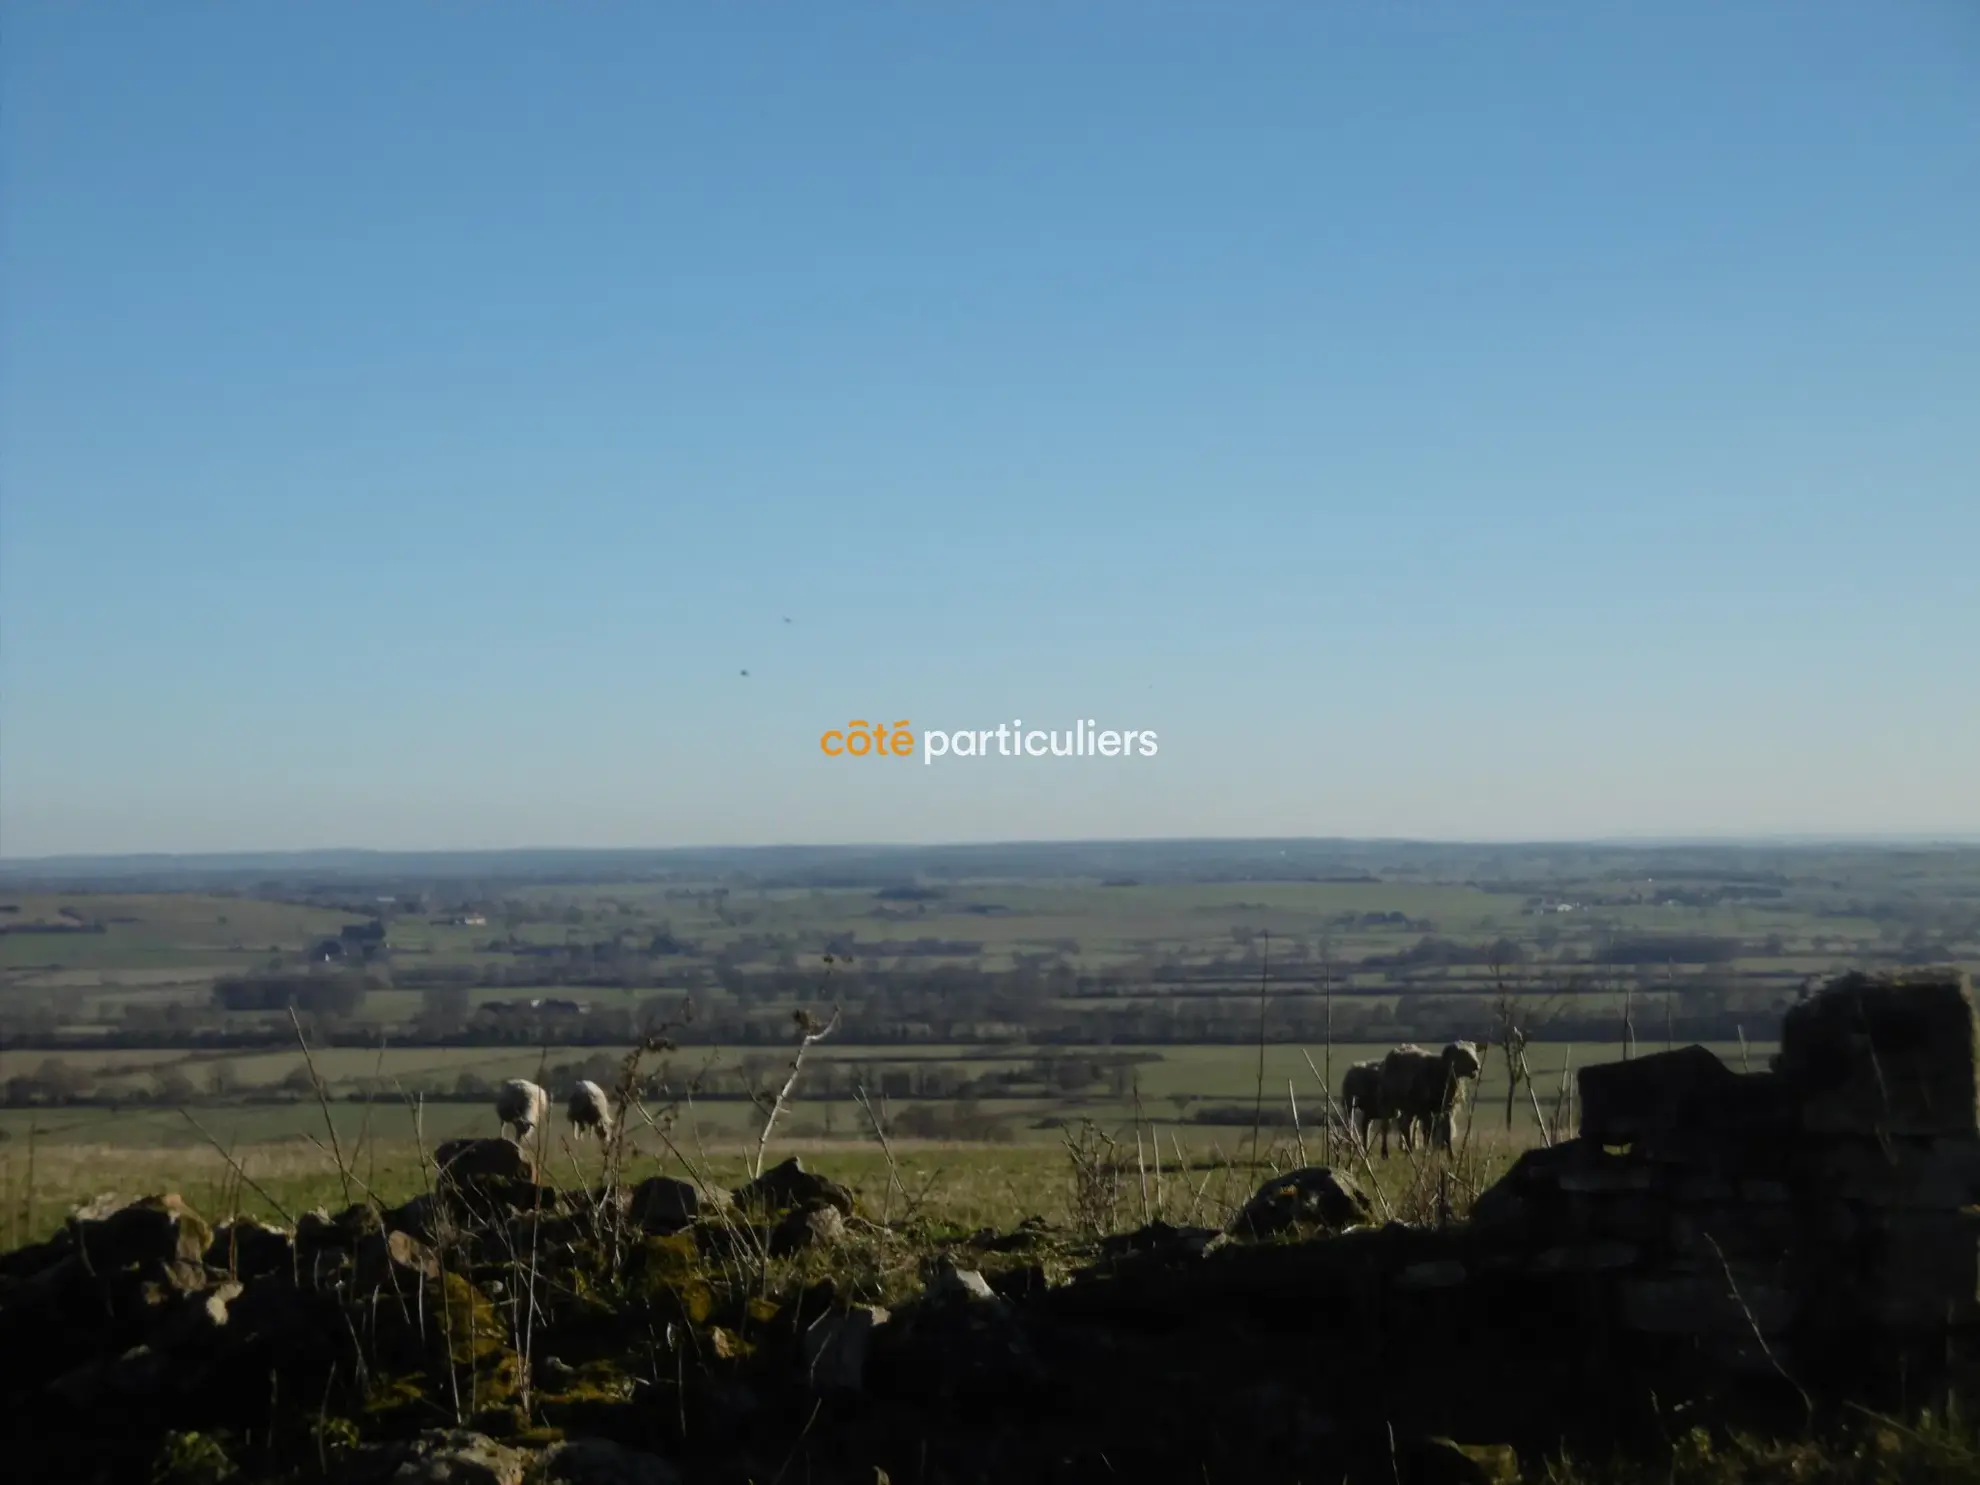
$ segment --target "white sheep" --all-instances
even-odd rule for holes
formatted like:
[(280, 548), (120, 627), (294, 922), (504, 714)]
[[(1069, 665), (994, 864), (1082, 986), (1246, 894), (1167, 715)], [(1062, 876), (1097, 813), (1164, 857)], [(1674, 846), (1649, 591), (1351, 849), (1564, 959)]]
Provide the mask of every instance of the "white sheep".
[(543, 1122), (548, 1105), (548, 1094), (538, 1085), (525, 1079), (512, 1079), (503, 1083), (498, 1091), (495, 1105), (501, 1128), (505, 1133), (509, 1126), (514, 1125), (518, 1145), (526, 1140), (531, 1130)]
[(608, 1095), (596, 1082), (579, 1081), (567, 1105), (567, 1117), (578, 1133), (594, 1133), (602, 1140), (610, 1136), (613, 1122), (612, 1108)]
[(1465, 1080), (1477, 1078), (1483, 1066), (1473, 1043), (1461, 1041), (1448, 1044), (1437, 1054), (1408, 1043), (1391, 1051), (1383, 1060), (1381, 1101), (1401, 1121), (1403, 1149), (1414, 1149), (1414, 1131), (1420, 1123), (1431, 1146), (1448, 1151), (1452, 1149), (1455, 1111), (1463, 1097)]

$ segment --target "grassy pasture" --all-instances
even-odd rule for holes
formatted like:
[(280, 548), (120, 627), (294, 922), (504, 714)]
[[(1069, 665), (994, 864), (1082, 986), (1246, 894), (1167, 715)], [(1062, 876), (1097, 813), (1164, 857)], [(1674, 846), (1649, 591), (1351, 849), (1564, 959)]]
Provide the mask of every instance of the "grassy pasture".
[[(940, 1065), (970, 1076), (1047, 1061), (1103, 1061), (1123, 1056), (1138, 1060), (1134, 1075), (1144, 1099), (1166, 1099), (1179, 1095), (1218, 1100), (1254, 1096), (1258, 1077), (1257, 1047), (1231, 1044), (1091, 1047), (837, 1046), (827, 1041), (808, 1053), (808, 1066), (831, 1063), (877, 1069)], [(436, 1048), (387, 1046), (381, 1049), (329, 1048), (313, 1051), (316, 1068), (335, 1094), (349, 1091), (377, 1076), (418, 1086), (421, 1079), (451, 1079), (468, 1070), (490, 1080), (534, 1076), (546, 1060), (552, 1064), (602, 1055), (617, 1058), (627, 1049), (606, 1047)], [(304, 1063), (299, 1051), (187, 1052), (158, 1049), (120, 1049), (61, 1055), (74, 1066), (108, 1076), (138, 1079), (171, 1065), (198, 1077), (218, 1063), (226, 1063), (240, 1091), (274, 1085)], [(1269, 1042), (1264, 1050), (1266, 1095), (1282, 1097), (1290, 1079), (1303, 1099), (1318, 1096), (1308, 1064), (1340, 1074), (1351, 1062), (1381, 1057), (1393, 1043), (1340, 1043), (1328, 1048)], [(703, 1068), (736, 1069), (749, 1057), (777, 1070), (787, 1063), (788, 1048), (690, 1046), (666, 1057), (674, 1080), (684, 1082)], [(1536, 1041), (1526, 1051), (1529, 1072), (1542, 1089), (1554, 1086), (1564, 1068), (1620, 1059), (1624, 1049), (1616, 1043), (1575, 1046)], [(0, 1051), (0, 1079), (31, 1072), (51, 1056), (41, 1051)], [(1774, 1043), (1750, 1041), (1745, 1052), (1755, 1070), (1764, 1067)], [(1504, 1073), (1494, 1052), (1481, 1080), (1481, 1098)], [(1737, 1067), (1742, 1053), (1737, 1043), (1713, 1043), (1710, 1050)], [(1638, 1041), (1638, 1054), (1664, 1048), (1660, 1038), (1645, 1036)]]
[[(313, 1207), (343, 1206), (346, 1192), (317, 1108), (310, 1106), (233, 1124), (215, 1110), (200, 1115), (217, 1148), (175, 1114), (141, 1116), (153, 1137), (138, 1141), (103, 1118), (78, 1119), (28, 1146), (21, 1137), (0, 1146), (0, 1241), (7, 1247), (47, 1234), (75, 1204), (100, 1195), (177, 1191), (209, 1218), (241, 1213), (281, 1219)], [(890, 1146), (895, 1170), (871, 1137), (826, 1138), (798, 1128), (771, 1141), (769, 1164), (792, 1154), (852, 1187), (865, 1210), (899, 1215), (911, 1205), (931, 1220), (958, 1228), (1007, 1227), (1028, 1214), (1065, 1222), (1070, 1216), (1072, 1166), (1060, 1137), (1007, 1147), (897, 1139)], [(1130, 1225), (1146, 1213), (1173, 1221), (1223, 1223), (1268, 1172), (1297, 1164), (1298, 1151), (1289, 1131), (1268, 1131), (1254, 1159), (1247, 1131), (1142, 1126), (1143, 1158), (1137, 1163), (1132, 1129), (1114, 1129), (1115, 1188), (1123, 1220)], [(358, 1109), (332, 1110), (353, 1198), (396, 1203), (428, 1188), (431, 1148), (443, 1138), (489, 1132), (486, 1114), (429, 1108), (416, 1140), (407, 1111), (376, 1109), (367, 1125)], [(671, 1147), (646, 1130), (635, 1136), (625, 1175), (669, 1174), (734, 1186), (745, 1179), (755, 1137), (744, 1125), (707, 1115), (674, 1126)], [(537, 1151), (545, 1167), (561, 1185), (594, 1184), (602, 1173), (601, 1155), (593, 1144), (575, 1144), (554, 1127)], [(1492, 1181), (1534, 1137), (1479, 1127), (1461, 1165), (1478, 1184)], [(1362, 1181), (1391, 1193), (1420, 1180), (1426, 1157), (1395, 1154), (1364, 1166), (1337, 1152)], [(1318, 1161), (1323, 1149), (1309, 1130), (1307, 1157)], [(251, 1185), (233, 1178), (238, 1165)]]
[(0, 935), (0, 970), (89, 971), (104, 976), (135, 972), (246, 967), (266, 957), (270, 947), (294, 951), (354, 920), (349, 914), (259, 899), (198, 894), (128, 894), (73, 893), (56, 896), (10, 896), (6, 900), (20, 909), (5, 922), (60, 921), (64, 907), (77, 919), (105, 924), (105, 932), (68, 934), (18, 933)]

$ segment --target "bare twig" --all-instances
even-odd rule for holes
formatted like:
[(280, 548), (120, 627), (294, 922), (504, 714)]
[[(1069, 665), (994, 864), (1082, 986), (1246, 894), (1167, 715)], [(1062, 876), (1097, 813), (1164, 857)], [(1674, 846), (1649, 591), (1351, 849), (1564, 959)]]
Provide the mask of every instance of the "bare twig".
[(891, 1215), (891, 1204), (894, 1191), (898, 1189), (904, 1201), (910, 1198), (902, 1178), (882, 1121), (874, 1109), (863, 1085), (855, 1085), (855, 1101), (865, 1114), (880, 1146), (889, 1170), (890, 1182), (887, 1196), (883, 1204), (882, 1225), (888, 1225)]
[(1814, 1405), (1809, 1395), (1786, 1370), (1769, 1345), (1760, 1325), (1740, 1290), (1727, 1260), (1717, 1240), (1707, 1231), (1703, 1236), (1712, 1247), (1719, 1260), (1731, 1296), (1740, 1309), (1762, 1354), (1778, 1375), (1796, 1392), (1804, 1407), (1808, 1424), (1812, 1429), (1814, 1417)]
[(343, 1158), (329, 1104), (326, 1086), (316, 1068), (306, 1037), (303, 1032), (294, 1004), (289, 1005), (289, 1015), (321, 1108), (330, 1139), (331, 1149), (342, 1183), (346, 1208), (353, 1205), (350, 1172)]
[(830, 1020), (821, 1027), (801, 1008), (794, 1015), (801, 1032), (801, 1039), (790, 1066), (790, 1073), (766, 1115), (763, 1127), (759, 1134), (751, 1168), (752, 1179), (760, 1178), (767, 1144), (776, 1121), (799, 1080), (805, 1055), (810, 1048), (830, 1035), (838, 1026), (841, 1014), (839, 1006), (835, 1006)]
[(1259, 1163), (1259, 1148), (1262, 1126), (1263, 1091), (1265, 1067), (1267, 994), (1269, 981), (1269, 929), (1263, 932), (1264, 944), (1261, 960), (1257, 1049), (1258, 1054), (1254, 1117), (1252, 1133), (1252, 1173), (1255, 1180)]

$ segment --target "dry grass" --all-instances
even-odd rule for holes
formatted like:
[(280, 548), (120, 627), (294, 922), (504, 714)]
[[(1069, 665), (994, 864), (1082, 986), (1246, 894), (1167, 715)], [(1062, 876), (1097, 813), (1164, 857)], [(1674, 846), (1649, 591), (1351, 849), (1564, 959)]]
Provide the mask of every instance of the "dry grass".
[[(851, 1187), (871, 1216), (914, 1214), (942, 1225), (1009, 1228), (1029, 1215), (1092, 1231), (1115, 1231), (1151, 1220), (1219, 1226), (1252, 1192), (1247, 1130), (1208, 1132), (1173, 1126), (1143, 1125), (1141, 1168), (1136, 1165), (1134, 1130), (1094, 1130), (1087, 1139), (1096, 1151), (1111, 1140), (1106, 1156), (1083, 1154), (1086, 1172), (1059, 1147), (982, 1145), (889, 1139), (890, 1156), (869, 1139), (778, 1139), (772, 1158), (793, 1154)], [(300, 1138), (232, 1146), (129, 1146), (110, 1142), (10, 1144), (0, 1156), (0, 1239), (8, 1248), (46, 1237), (76, 1204), (105, 1193), (176, 1192), (213, 1221), (239, 1213), (280, 1220), (280, 1213), (344, 1205), (344, 1179), (325, 1139)], [(1440, 1190), (1448, 1194), (1452, 1216), (1463, 1217), (1473, 1196), (1504, 1170), (1525, 1143), (1479, 1130), (1452, 1158), (1400, 1153), (1362, 1165), (1341, 1148), (1337, 1164), (1381, 1196), (1399, 1219), (1435, 1221)], [(628, 1130), (619, 1177), (632, 1183), (657, 1173), (741, 1185), (755, 1154), (741, 1139), (703, 1140), (685, 1116), (671, 1132), (672, 1152), (647, 1129)], [(415, 1140), (372, 1138), (362, 1145), (362, 1186), (383, 1203), (398, 1204), (427, 1189), (430, 1178)], [(545, 1163), (560, 1183), (597, 1183), (607, 1157), (596, 1145), (563, 1138), (547, 1145)], [(1299, 1165), (1298, 1143), (1289, 1129), (1261, 1150), (1259, 1180)], [(1311, 1128), (1303, 1135), (1311, 1162), (1321, 1163), (1320, 1142)], [(355, 1127), (355, 1111), (336, 1111)], [(1103, 1180), (1114, 1194), (1101, 1199)]]

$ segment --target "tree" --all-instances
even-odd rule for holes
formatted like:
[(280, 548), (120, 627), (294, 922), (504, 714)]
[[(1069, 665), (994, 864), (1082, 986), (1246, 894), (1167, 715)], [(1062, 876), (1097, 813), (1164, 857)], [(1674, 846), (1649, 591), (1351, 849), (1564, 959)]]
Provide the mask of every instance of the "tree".
[(315, 1092), (315, 1082), (306, 1063), (299, 1062), (278, 1082), (277, 1087), (282, 1091), (295, 1094), (309, 1095)]
[(167, 1104), (181, 1105), (193, 1102), (198, 1093), (190, 1077), (179, 1068), (168, 1068), (156, 1075), (154, 1080), (159, 1099)]
[(431, 987), (423, 992), (418, 1024), (422, 1032), (430, 1036), (445, 1036), (458, 1032), (466, 1026), (472, 1010), (472, 996), (467, 986), (460, 984), (444, 984)]

